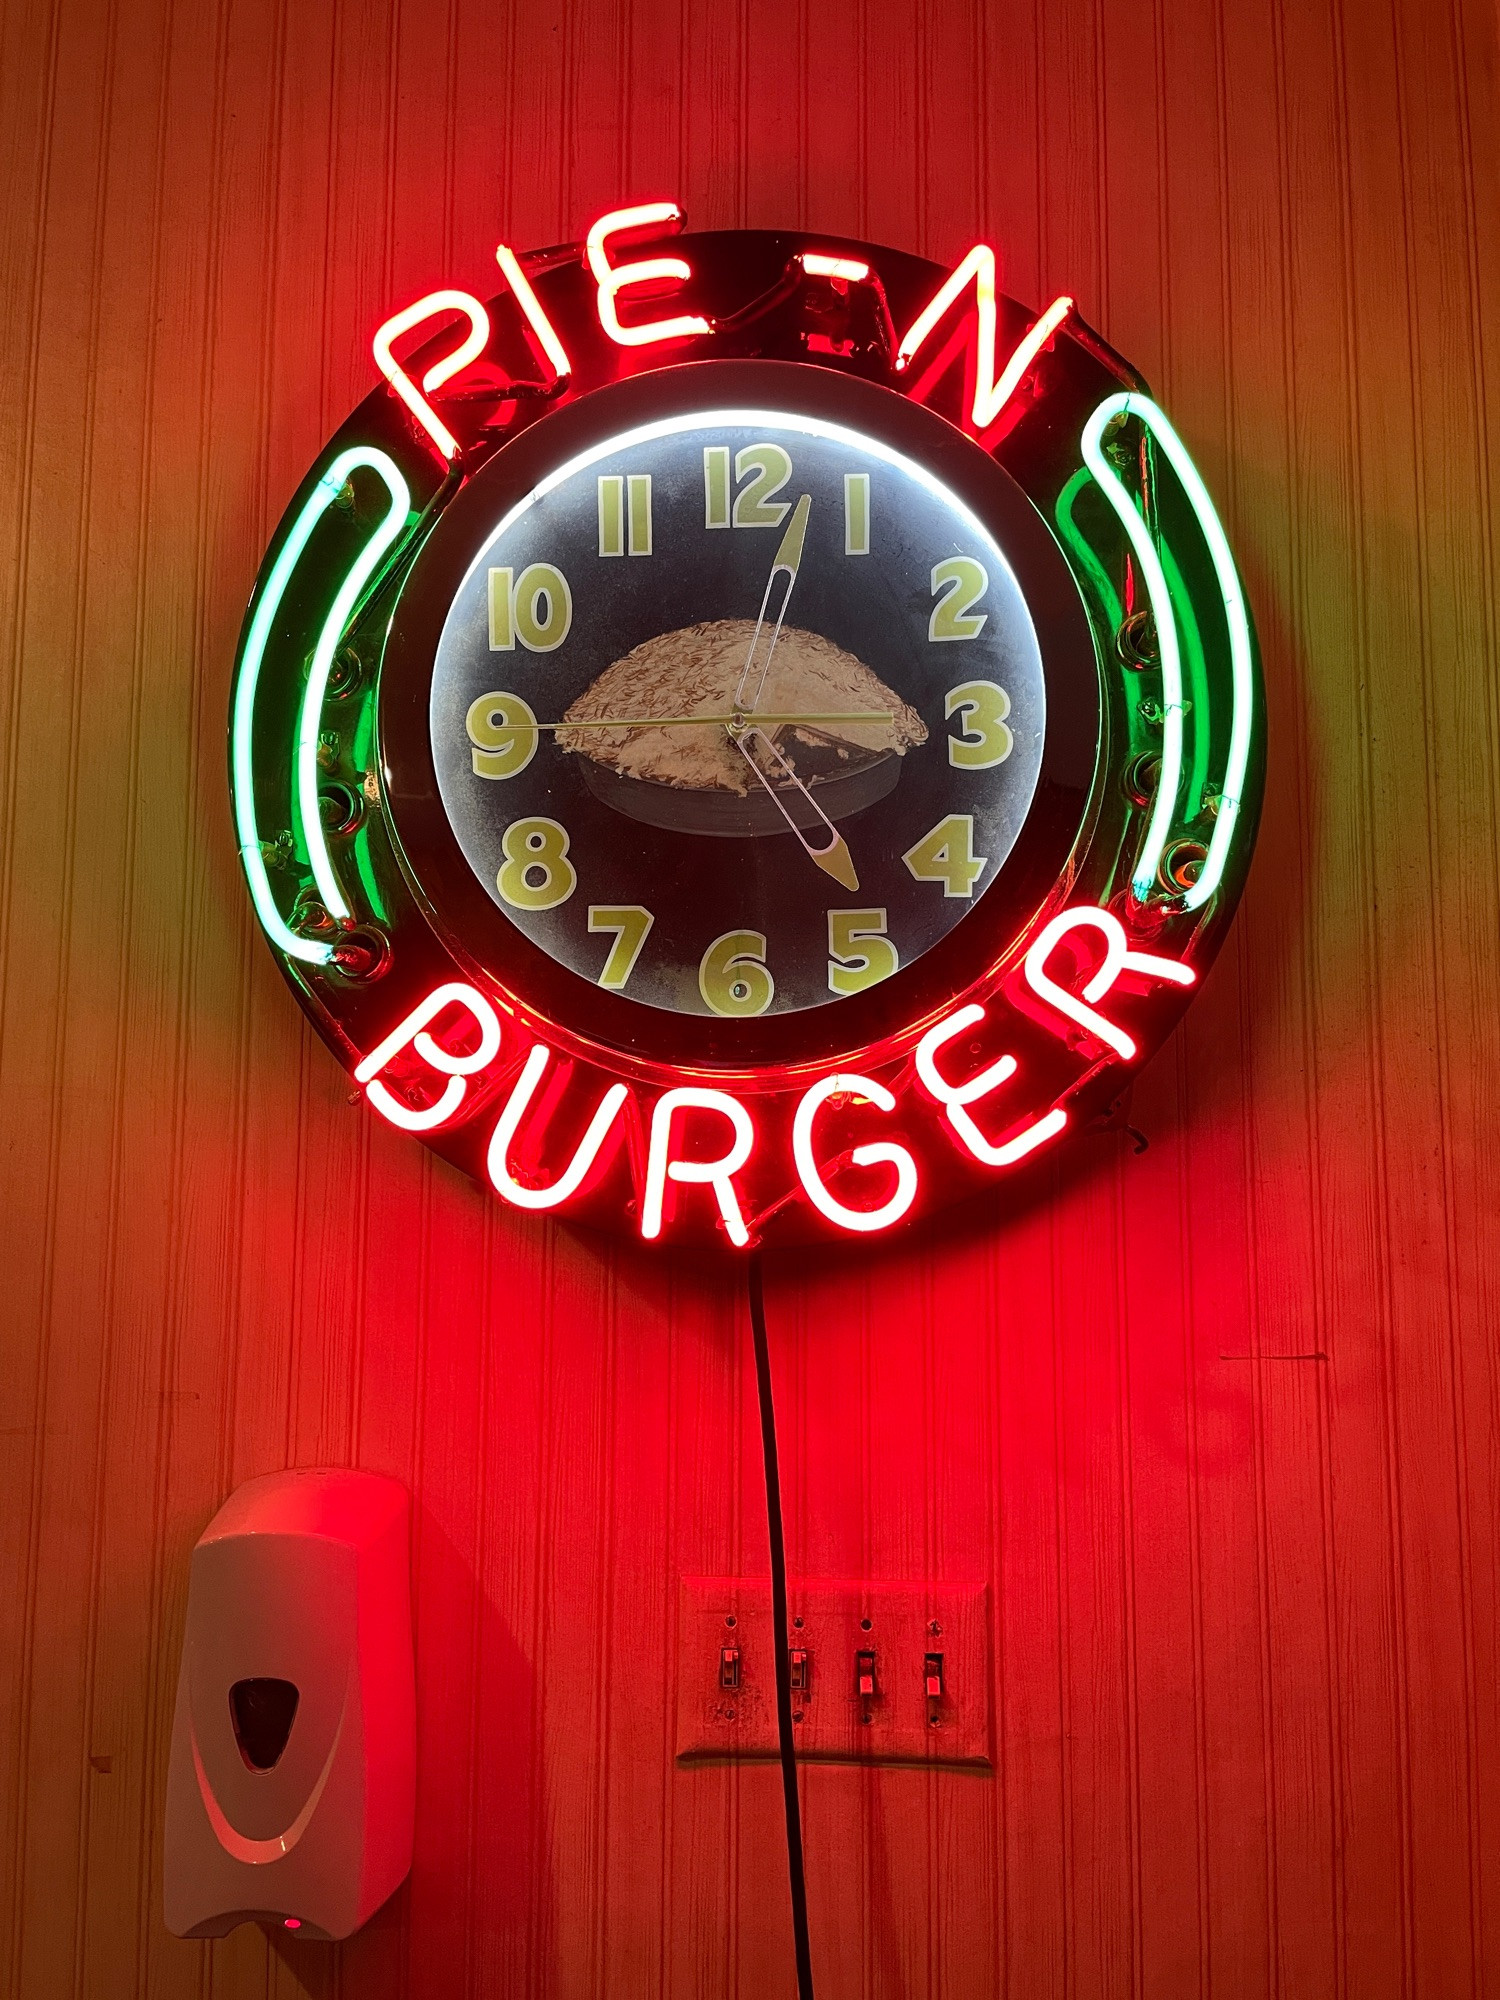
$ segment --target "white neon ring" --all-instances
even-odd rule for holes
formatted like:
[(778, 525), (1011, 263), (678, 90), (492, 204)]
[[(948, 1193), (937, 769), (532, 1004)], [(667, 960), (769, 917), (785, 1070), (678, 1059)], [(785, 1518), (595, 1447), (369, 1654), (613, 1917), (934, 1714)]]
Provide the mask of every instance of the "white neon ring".
[[(301, 937), (282, 920), (270, 887), (255, 814), (253, 732), (255, 696), (271, 628), (291, 578), (317, 524), (356, 468), (369, 467), (383, 479), (391, 498), (390, 508), (349, 572), (324, 623), (299, 716), (297, 760), (299, 802), (302, 807), (306, 843), (315, 879), (331, 913), (340, 918), (349, 914), (334, 877), (317, 810), (316, 787), (317, 726), (333, 651), (364, 582), (405, 522), (410, 506), (409, 488), (393, 460), (375, 448), (359, 446), (343, 451), (333, 460), (308, 499), (281, 548), (254, 611), (241, 658), (232, 708), (231, 749), (235, 815), (239, 848), (255, 910), (264, 930), (283, 953), (309, 963), (327, 964), (334, 946)], [(310, 729), (311, 779), (305, 769), (304, 744)]]

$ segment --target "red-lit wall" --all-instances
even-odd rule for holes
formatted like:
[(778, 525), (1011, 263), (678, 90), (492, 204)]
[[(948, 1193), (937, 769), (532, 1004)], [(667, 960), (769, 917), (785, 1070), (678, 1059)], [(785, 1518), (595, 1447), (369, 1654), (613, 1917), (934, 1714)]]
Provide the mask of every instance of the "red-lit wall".
[[(700, 226), (812, 223), (948, 258), (990, 232), (1023, 299), (1065, 290), (1153, 380), (1223, 502), (1264, 640), (1272, 736), (1268, 815), (1237, 930), (1185, 1027), (1135, 1086), (1126, 1129), (1080, 1140), (1029, 1212), (950, 1222), (919, 1244), (775, 1262), (768, 1275), (795, 1567), (808, 1574), (988, 1581), (994, 1604), (995, 1775), (814, 1768), (806, 1779), (810, 1892), (821, 1997), (1458, 1996), (1500, 1990), (1500, 1325), (1495, 515), (1500, 324), (1495, 17), (1489, 0), (517, 0), (6, 1), (0, 16), (0, 1328), (0, 1992), (26, 1999), (324, 1994), (756, 2000), (790, 1990), (789, 1933), (775, 1771), (673, 1765), (676, 1579), (766, 1565), (745, 1314), (737, 1279), (515, 1217), (351, 1104), (256, 937), (235, 862), (223, 773), (228, 667), (266, 535), (323, 438), (373, 380), (367, 334), (390, 306), (442, 281), (493, 289), (492, 244), (557, 242), (620, 198), (678, 194)], [(281, 1466), (352, 1462), (398, 1474), (416, 1491), (421, 1788), (412, 1882), (343, 1949), (172, 1941), (159, 1915), (162, 1794), (190, 1545), (237, 1481)]]

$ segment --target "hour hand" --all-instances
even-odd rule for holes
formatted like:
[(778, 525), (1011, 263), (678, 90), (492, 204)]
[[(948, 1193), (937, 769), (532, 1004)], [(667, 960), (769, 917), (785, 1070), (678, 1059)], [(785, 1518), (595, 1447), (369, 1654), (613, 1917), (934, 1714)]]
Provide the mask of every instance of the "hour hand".
[[(852, 893), (859, 889), (859, 881), (848, 845), (779, 749), (761, 727), (752, 726), (738, 732), (730, 732), (732, 740), (785, 819), (810, 859)], [(791, 812), (786, 801), (748, 747), (751, 739), (757, 739), (764, 752), (777, 765), (787, 781), (798, 792), (827, 831), (828, 839), (823, 846), (814, 846)]]

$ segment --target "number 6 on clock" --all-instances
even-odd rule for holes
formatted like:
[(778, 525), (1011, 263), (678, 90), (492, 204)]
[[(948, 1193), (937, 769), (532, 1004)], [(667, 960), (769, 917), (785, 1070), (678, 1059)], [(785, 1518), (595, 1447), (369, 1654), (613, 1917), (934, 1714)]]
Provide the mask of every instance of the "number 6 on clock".
[(706, 950), (699, 966), (699, 989), (704, 1002), (714, 1014), (730, 1018), (749, 1018), (765, 1012), (775, 996), (775, 982), (765, 962), (766, 935), (747, 929), (728, 932), (715, 939)]

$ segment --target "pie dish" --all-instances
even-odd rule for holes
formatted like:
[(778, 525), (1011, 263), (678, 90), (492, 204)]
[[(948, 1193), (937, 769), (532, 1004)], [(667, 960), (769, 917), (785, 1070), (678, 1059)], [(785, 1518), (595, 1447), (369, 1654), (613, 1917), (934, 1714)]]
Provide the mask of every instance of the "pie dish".
[[(632, 818), (677, 831), (745, 837), (786, 831), (782, 810), (756, 780), (722, 720), (731, 713), (756, 626), (750, 619), (712, 620), (655, 636), (612, 663), (566, 711), (556, 737), (559, 749), (579, 756), (585, 781), (596, 797)], [(761, 738), (768, 738), (830, 820), (861, 811), (894, 789), (906, 750), (926, 742), (928, 732), (920, 716), (856, 656), (816, 633), (783, 626), (752, 710), (768, 717), (764, 730), (749, 729), (745, 745), (800, 826), (813, 827), (817, 819), (783, 769), (762, 751)], [(816, 723), (773, 719), (803, 714), (821, 718)], [(852, 715), (880, 717), (876, 720), (844, 720)], [(682, 719), (703, 714), (702, 725)]]

